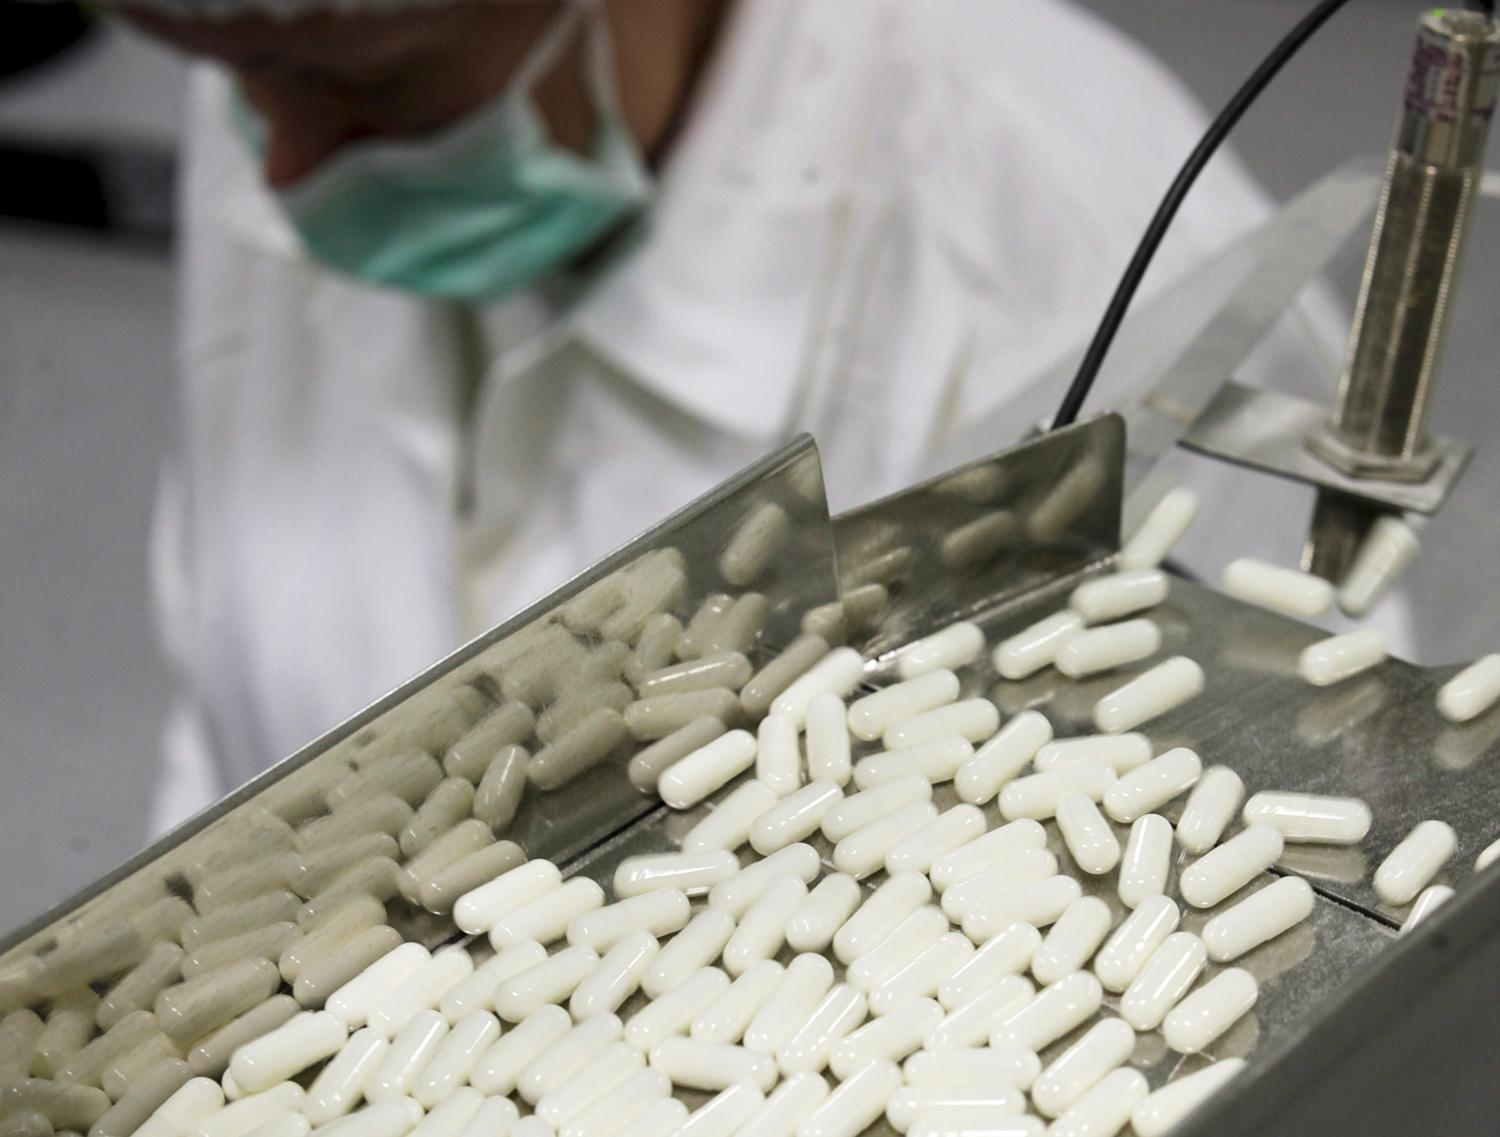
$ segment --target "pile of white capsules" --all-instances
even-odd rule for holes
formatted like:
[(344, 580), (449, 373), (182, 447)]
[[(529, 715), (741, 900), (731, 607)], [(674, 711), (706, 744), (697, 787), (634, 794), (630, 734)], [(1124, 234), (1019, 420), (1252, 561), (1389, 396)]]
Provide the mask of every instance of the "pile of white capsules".
[[(425, 800), (415, 814), (390, 807), (407, 861), (395, 885), (387, 834), (344, 832), (338, 811), (301, 827), (345, 844), (339, 886), (311, 899), (313, 930), (238, 961), (202, 960), (203, 977), (157, 990), (155, 1018), (187, 1039), (236, 1014), (193, 1052), (224, 1053), (222, 1078), (190, 1077), (176, 1058), (160, 1062), (176, 1088), (136, 1086), (142, 1100), (162, 1101), (134, 1131), (147, 1137), (727, 1137), (853, 1137), (881, 1119), (911, 1137), (1106, 1137), (1132, 1125), (1137, 1137), (1163, 1135), (1244, 1067), (1243, 1058), (1207, 1062), (1208, 1050), (1257, 1003), (1257, 980), (1233, 962), (1309, 918), (1315, 897), (1303, 879), (1285, 875), (1251, 892), (1289, 843), (1358, 844), (1372, 820), (1362, 801), (1266, 790), (1248, 797), (1240, 776), (1181, 747), (1158, 754), (1140, 728), (1201, 692), (1204, 672), (1184, 656), (1163, 661), (1098, 700), (1094, 736), (1057, 739), (1043, 714), (1026, 709), (1004, 724), (988, 699), (961, 699), (958, 672), (983, 657), (987, 644), (976, 626), (959, 622), (897, 653), (898, 682), (848, 702), (866, 677), (860, 654), (807, 634), (755, 675), (739, 651), (661, 649), (702, 634), (707, 622), (649, 618), (634, 653), (658, 662), (629, 676), (633, 701), (557, 715), (537, 756), (495, 740), (525, 734), (502, 707), (447, 753), (450, 780), (439, 782), (414, 758), (388, 776), (420, 778)], [(554, 788), (609, 755), (626, 733), (649, 743), (630, 762), (630, 779), (677, 811), (696, 810), (748, 773), (681, 837), (679, 852), (625, 858), (615, 869), (612, 904), (598, 884), (492, 838), (512, 817), (525, 784)], [(1124, 549), (1121, 572), (1080, 585), (1065, 609), (999, 644), (990, 655), (1000, 675), (1017, 680), (1049, 667), (1077, 679), (1155, 656), (1162, 634), (1146, 613), (1168, 595), (1159, 563), (1193, 517), (1192, 497), (1174, 490)], [(1412, 904), (1409, 928), (1450, 894), (1430, 883), (1456, 846), (1451, 828), (1432, 819), (1419, 824), (1376, 870), (1374, 888), (1389, 905)], [(1226, 574), (1226, 592), (1285, 613), (1315, 616), (1333, 603), (1330, 585), (1274, 566), (1239, 561)], [(453, 919), (469, 940), (432, 952), (385, 927), (382, 897), (396, 889)], [(1383, 659), (1384, 647), (1363, 631), (1309, 647), (1300, 668), (1312, 683), (1334, 683)], [(1438, 705), (1450, 719), (1474, 717), (1500, 696), (1500, 657), (1490, 657), (1445, 686)], [(1158, 1031), (1167, 1048), (1206, 1063), (1154, 1092), (1129, 1064), (1140, 1035)], [(1345, 610), (1371, 603), (1402, 558), (1367, 554), (1343, 589)], [(764, 602), (712, 600), (718, 635), (736, 643), (764, 614)], [(42, 1027), (16, 1012), (0, 1021), (0, 1038), (36, 1039)], [(21, 1112), (0, 1110), (0, 1137), (34, 1137)], [(212, 912), (196, 917), (183, 941), (219, 942)], [(1081, 884), (1111, 876), (1126, 917)], [(1199, 936), (1180, 929), (1181, 904), (1212, 913)], [(358, 799), (365, 828), (379, 830), (380, 799)], [(1192, 857), (1168, 894), (1174, 843)], [(1070, 864), (1048, 849), (1047, 820), (1056, 821)], [(939, 813), (933, 788), (950, 783), (958, 803)], [(755, 733), (726, 725), (743, 710), (759, 720)], [(1160, 811), (1186, 795), (1175, 827)], [(1123, 849), (1111, 822), (1130, 827)], [(74, 1055), (60, 1073), (91, 1065)]]

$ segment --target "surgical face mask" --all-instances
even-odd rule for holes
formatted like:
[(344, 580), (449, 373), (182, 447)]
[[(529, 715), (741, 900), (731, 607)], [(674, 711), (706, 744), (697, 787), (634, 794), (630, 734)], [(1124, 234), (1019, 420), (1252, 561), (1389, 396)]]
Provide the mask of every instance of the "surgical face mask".
[[(600, 15), (572, 2), (525, 60), (501, 97), (434, 137), (418, 141), (352, 143), (295, 186), (277, 196), (313, 256), (350, 276), (431, 297), (477, 302), (494, 300), (568, 265), (647, 202), (652, 182), (617, 108), (607, 33)], [(595, 104), (595, 139), (587, 157), (554, 145), (532, 101), (530, 92), (586, 18), (588, 82)]]

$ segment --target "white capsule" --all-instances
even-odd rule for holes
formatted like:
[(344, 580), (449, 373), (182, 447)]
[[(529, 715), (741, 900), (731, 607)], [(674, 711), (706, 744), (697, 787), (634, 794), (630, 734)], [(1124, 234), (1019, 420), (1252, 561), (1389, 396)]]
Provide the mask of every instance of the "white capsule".
[(151, 1116), (151, 1121), (165, 1125), (169, 1133), (186, 1136), (195, 1133), (198, 1123), (224, 1107), (225, 1097), (219, 1084), (207, 1077), (194, 1077), (187, 1082), (164, 1101)]
[(757, 1137), (794, 1137), (797, 1127), (828, 1096), (829, 1086), (821, 1076), (814, 1072), (803, 1072), (795, 1075), (784, 1081), (748, 1119), (738, 1131), (746, 1135), (753, 1134)]
[(1085, 582), (1074, 590), (1069, 599), (1069, 607), (1081, 615), (1088, 624), (1095, 624), (1110, 621), (1157, 606), (1167, 597), (1168, 581), (1165, 573), (1155, 568), (1127, 570)]
[(1047, 1127), (1041, 1119), (1031, 1115), (1008, 1115), (990, 1116), (978, 1121), (964, 1115), (938, 1114), (918, 1118), (907, 1132), (910, 1137), (1043, 1137)]
[(1373, 607), (1405, 570), (1421, 549), (1414, 530), (1397, 515), (1384, 515), (1377, 520), (1362, 543), (1338, 591), (1338, 601), (1341, 609), (1352, 618), (1361, 618)]
[(823, 951), (829, 948), (835, 935), (859, 906), (863, 895), (860, 884), (844, 873), (831, 873), (818, 882), (791, 917), (786, 927), (786, 939), (789, 946), (798, 952)]
[(626, 1023), (624, 1038), (642, 1052), (648, 1051), (655, 1042), (670, 1035), (686, 1033), (695, 1017), (727, 991), (730, 985), (729, 977), (719, 968), (704, 967), (689, 975), (657, 997), (652, 999)]
[(1105, 988), (1114, 993), (1123, 992), (1137, 976), (1146, 962), (1176, 929), (1180, 920), (1180, 911), (1172, 899), (1163, 895), (1146, 897), (1118, 927), (1097, 954), (1093, 969)]
[(985, 642), (983, 633), (974, 623), (958, 622), (903, 647), (897, 654), (897, 669), (903, 679), (911, 679), (941, 669), (953, 670), (973, 662), (983, 651)]
[(1080, 1098), (1047, 1129), (1048, 1137), (1113, 1137), (1128, 1123), (1135, 1108), (1148, 1095), (1149, 1087), (1144, 1076), (1134, 1069), (1122, 1068), (1112, 1071)]
[(1153, 755), (1151, 744), (1145, 735), (1135, 732), (1111, 735), (1092, 735), (1056, 740), (1042, 746), (1035, 756), (1035, 766), (1038, 771), (1059, 770), (1090, 763), (1102, 764), (1111, 768), (1118, 777), (1130, 772), (1151, 759)]
[(967, 1086), (905, 1086), (894, 1093), (887, 1106), (886, 1119), (897, 1133), (907, 1133), (920, 1121), (941, 1121), (953, 1126), (956, 1131), (991, 1133), (991, 1124), (999, 1120), (1022, 1115), (1026, 1112), (1026, 1096), (1014, 1086), (978, 1083)]
[(1092, 974), (1080, 970), (1042, 989), (1030, 1000), (997, 1023), (991, 1034), (991, 1047), (1020, 1046), (1037, 1053), (1076, 1028), (1098, 1011), (1102, 1003), (1102, 990), (1099, 980)]
[(1127, 908), (1135, 908), (1149, 897), (1165, 893), (1170, 868), (1173, 834), (1172, 825), (1163, 817), (1156, 814), (1146, 814), (1133, 821), (1121, 863), (1118, 881), (1118, 895)]
[(1057, 874), (1057, 858), (1047, 849), (1028, 848), (1016, 850), (992, 868), (946, 889), (941, 898), (942, 908), (952, 920), (959, 921), (980, 908), (988, 905), (997, 897), (1049, 879)]
[(1496, 840), (1484, 848), (1477, 856), (1474, 867), (1476, 872), (1481, 872), (1500, 859), (1500, 840)]
[(723, 952), (724, 967), (731, 975), (738, 976), (755, 964), (775, 956), (784, 942), (786, 924), (807, 896), (807, 887), (797, 876), (784, 875), (773, 878), (763, 892), (746, 910)]
[(678, 1134), (690, 1115), (686, 1105), (671, 1097), (657, 1102), (638, 1118), (617, 1131), (610, 1137), (673, 1137)]
[(836, 695), (825, 693), (816, 696), (809, 702), (806, 713), (806, 756), (809, 779), (830, 781), (841, 786), (846, 785), (852, 774), (851, 742), (843, 700)]
[(827, 1067), (833, 1048), (865, 1020), (868, 1005), (865, 994), (849, 984), (839, 984), (830, 988), (801, 1022), (796, 1025), (776, 1050), (777, 1063), (784, 1075), (792, 1076), (807, 1072), (820, 1072)]
[(1388, 655), (1384, 633), (1379, 628), (1367, 628), (1352, 632), (1332, 636), (1308, 646), (1299, 656), (1298, 670), (1303, 679), (1316, 686), (1329, 686), (1357, 675), (1384, 661)]
[(552, 1127), (542, 1119), (532, 1114), (519, 1119), (513, 1126), (509, 1137), (554, 1137)]
[(1065, 609), (1045, 618), (1001, 642), (992, 653), (992, 662), (997, 672), (1005, 679), (1016, 680), (1024, 679), (1054, 662), (1057, 652), (1072, 637), (1085, 627), (1084, 617), (1072, 609)]
[(725, 1088), (709, 1101), (692, 1113), (676, 1132), (675, 1137), (731, 1137), (741, 1131), (747, 1123), (763, 1107), (765, 1100), (764, 1092), (752, 1085), (740, 1083)]
[(1456, 846), (1456, 835), (1450, 825), (1435, 819), (1420, 822), (1391, 852), (1376, 870), (1373, 880), (1374, 889), (1381, 900), (1391, 906), (1403, 905), (1411, 901), (1433, 878), (1452, 855)]
[(797, 1137), (856, 1137), (882, 1115), (892, 1095), (902, 1086), (901, 1070), (892, 1062), (876, 1060), (852, 1073), (797, 1127)]
[(933, 889), (925, 876), (913, 873), (890, 875), (837, 931), (832, 940), (835, 957), (846, 965), (869, 951), (886, 938), (909, 916), (930, 900)]
[(642, 987), (649, 998), (657, 998), (676, 987), (691, 975), (715, 961), (733, 933), (736, 923), (732, 914), (708, 907), (699, 912), (682, 931), (672, 938), (650, 963), (642, 980)]
[(1407, 917), (1402, 924), (1398, 934), (1405, 935), (1424, 921), (1439, 907), (1452, 898), (1455, 889), (1443, 885), (1432, 885), (1423, 890), (1416, 898)]
[(885, 977), (870, 993), (870, 1008), (876, 1014), (886, 1014), (914, 997), (935, 997), (941, 984), (972, 957), (975, 951), (974, 945), (961, 933), (949, 932), (935, 940), (907, 963)]
[(532, 860), (461, 896), (454, 905), (453, 918), (462, 930), (471, 934), (486, 932), (509, 912), (536, 899), (561, 883), (561, 874), (554, 863), (543, 860)]
[(371, 1105), (333, 1123), (322, 1130), (330, 1137), (402, 1137), (413, 1130), (423, 1117), (423, 1111), (416, 1102), (408, 1098), (397, 1098)]
[(1138, 817), (1157, 810), (1196, 783), (1202, 772), (1202, 761), (1195, 752), (1185, 747), (1178, 747), (1169, 750), (1115, 781), (1103, 795), (1104, 808), (1113, 819), (1122, 823), (1131, 823)]
[(817, 876), (821, 868), (821, 861), (816, 850), (803, 842), (788, 846), (764, 859), (748, 866), (729, 878), (715, 885), (709, 894), (709, 905), (728, 912), (737, 918), (742, 916), (778, 877), (791, 876), (806, 884)]
[(961, 766), (971, 759), (974, 753), (972, 744), (956, 734), (928, 741), (906, 749), (890, 750), (869, 756), (858, 762), (854, 768), (853, 779), (857, 788), (864, 790), (894, 778), (915, 774), (935, 785), (952, 780)]
[(983, 813), (976, 805), (960, 804), (947, 810), (921, 829), (892, 847), (885, 857), (885, 867), (888, 874), (909, 871), (926, 873), (939, 857), (974, 840), (985, 833), (986, 824)]
[(768, 855), (795, 842), (803, 841), (817, 831), (826, 812), (844, 797), (839, 785), (831, 781), (814, 781), (772, 804), (762, 812), (750, 828), (749, 837), (752, 847), (762, 855)]
[(718, 998), (709, 1003), (692, 1018), (688, 1035), (695, 1041), (718, 1044), (732, 1044), (740, 1041), (753, 1018), (780, 985), (785, 969), (774, 960), (764, 960), (748, 969), (731, 983)]
[(1268, 826), (1252, 825), (1228, 841), (1214, 849), (1182, 871), (1179, 880), (1179, 891), (1186, 902), (1197, 908), (1211, 907), (1254, 880), (1258, 875), (1275, 864), (1283, 849), (1283, 839), (1279, 831)]
[(477, 968), (466, 978), (445, 993), (439, 1004), (439, 1010), (451, 1024), (475, 1011), (491, 1010), (494, 991), (500, 982), (544, 960), (547, 956), (547, 950), (535, 941), (526, 941), (508, 947)]
[(508, 1137), (519, 1119), (518, 1107), (506, 1097), (486, 1097), (460, 1132), (458, 1137)]
[[(644, 1118), (655, 1107), (670, 1097), (672, 1087), (669, 1079), (659, 1071), (648, 1068), (637, 1068), (634, 1073), (599, 1095), (560, 1126), (559, 1137), (610, 1137)], [(681, 1118), (686, 1119), (686, 1110), (683, 1106)], [(637, 1055), (637, 1067), (641, 1061)]]
[(959, 768), (954, 777), (955, 787), (961, 799), (972, 804), (981, 805), (993, 799), (1053, 737), (1052, 725), (1039, 711), (1025, 710), (1015, 717), (986, 742)]
[(394, 1038), (382, 1061), (370, 1078), (365, 1091), (366, 1098), (372, 1102), (408, 1097), (418, 1075), (450, 1031), (448, 1024), (436, 1010), (423, 1010), (413, 1015)]
[(198, 1122), (196, 1132), (201, 1137), (243, 1137), (267, 1122), (279, 1117), (288, 1111), (298, 1109), (305, 1094), (302, 1087), (292, 1082), (283, 1082), (261, 1093), (247, 1096), (235, 1101)]
[(1042, 820), (1053, 817), (1061, 800), (1072, 794), (1082, 794), (1095, 801), (1103, 799), (1117, 779), (1112, 769), (1099, 763), (1086, 764), (1034, 774), (1013, 780), (999, 794), (999, 811), (1008, 820), (1023, 818)]
[(932, 1053), (966, 1051), (972, 1048), (986, 1046), (993, 1028), (1034, 996), (1035, 990), (1029, 981), (1018, 975), (1006, 975), (960, 1006), (952, 1009), (930, 1029), (923, 1042), (924, 1051)]
[(1311, 574), (1278, 566), (1251, 558), (1243, 558), (1234, 561), (1225, 568), (1221, 581), (1222, 591), (1235, 598), (1294, 618), (1312, 619), (1329, 612), (1335, 597), (1335, 590), (1330, 583)]
[(684, 852), (696, 852), (734, 850), (746, 842), (755, 823), (780, 800), (777, 792), (758, 780), (752, 779), (740, 785), (715, 806), (710, 813), (683, 836), (680, 846)]
[(1261, 944), (1281, 934), (1308, 917), (1313, 910), (1315, 898), (1312, 888), (1303, 878), (1289, 876), (1277, 880), (1209, 920), (1203, 929), (1202, 936), (1210, 958), (1220, 963), (1236, 959)]
[(677, 810), (692, 807), (755, 764), (757, 749), (757, 737), (742, 729), (729, 731), (673, 764), (658, 779), (657, 787), (662, 800)]
[(748, 1049), (767, 1054), (774, 1054), (813, 1010), (833, 986), (834, 976), (832, 965), (822, 955), (803, 953), (794, 957), (786, 969), (777, 988), (763, 1004), (749, 1023), (743, 1038), (743, 1045)]
[(490, 944), (498, 950), (517, 943), (532, 941), (549, 944), (564, 937), (570, 923), (579, 916), (603, 907), (605, 893), (597, 883), (585, 877), (575, 877), (525, 905), (511, 912), (494, 924), (489, 933)]
[(1173, 1130), (1190, 1114), (1238, 1074), (1247, 1065), (1243, 1058), (1226, 1058), (1190, 1075), (1176, 1078), (1151, 1094), (1139, 1103), (1132, 1112), (1131, 1123), (1137, 1137), (1164, 1137)]
[(773, 790), (779, 798), (794, 792), (801, 784), (801, 757), (798, 740), (798, 726), (789, 716), (773, 713), (761, 720), (757, 730), (755, 768), (756, 780)]
[(521, 1022), (548, 1003), (562, 1003), (598, 967), (600, 957), (593, 950), (583, 947), (569, 947), (503, 981), (497, 986), (494, 996), (494, 1006), (499, 1016), (509, 1022)]
[(452, 947), (438, 951), (400, 985), (379, 1001), (369, 1012), (368, 1025), (392, 1038), (418, 1011), (436, 1008), (445, 993), (474, 971), (472, 957), (462, 947)]
[(267, 1034), (242, 1046), (234, 1053), (229, 1068), (239, 1086), (247, 1093), (258, 1093), (280, 1082), (289, 1080), (306, 1068), (335, 1054), (347, 1040), (348, 1031), (341, 1019), (329, 1012), (323, 1011), (298, 1016)]
[(1372, 816), (1367, 805), (1358, 799), (1285, 792), (1262, 792), (1254, 795), (1244, 805), (1243, 816), (1246, 824), (1270, 826), (1280, 831), (1287, 843), (1356, 844), (1368, 833)]
[(403, 943), (367, 967), (333, 993), (325, 1005), (325, 1009), (336, 1015), (352, 1030), (364, 1025), (373, 1007), (403, 984), (431, 959), (431, 954), (420, 943)]
[(1045, 1117), (1054, 1118), (1060, 1115), (1109, 1073), (1123, 1065), (1133, 1052), (1136, 1041), (1135, 1031), (1124, 1020), (1106, 1019), (1094, 1025), (1041, 1072), (1030, 1091), (1031, 1099), (1037, 1110)]
[(432, 1106), (427, 1114), (411, 1131), (413, 1137), (459, 1137), (478, 1112), (484, 1101), (484, 1095), (472, 1087), (464, 1086), (457, 1088)]
[(999, 711), (989, 699), (971, 698), (913, 716), (896, 723), (885, 731), (882, 742), (890, 750), (910, 749), (956, 735), (974, 745), (990, 738), (998, 729), (1000, 720)]
[(609, 1044), (584, 1066), (536, 1101), (535, 1114), (557, 1130), (585, 1110), (600, 1098), (614, 1090), (644, 1067), (644, 1059), (639, 1051), (623, 1042)]
[(937, 816), (937, 809), (928, 801), (914, 801), (863, 827), (839, 841), (834, 848), (832, 859), (836, 868), (859, 881), (880, 869), (888, 852), (899, 842), (915, 833)]
[(1094, 723), (1099, 730), (1110, 734), (1125, 732), (1181, 706), (1201, 693), (1205, 682), (1203, 670), (1195, 661), (1178, 655), (1156, 665), (1100, 699), (1094, 709)]
[(521, 1072), (517, 1082), (517, 1091), (524, 1100), (533, 1105), (581, 1071), (589, 1067), (611, 1045), (620, 1041), (624, 1029), (615, 1015), (599, 1015), (579, 1023), (536, 1056)]
[(613, 891), (618, 898), (625, 899), (660, 890), (678, 890), (690, 897), (703, 894), (719, 883), (732, 877), (740, 870), (739, 861), (732, 850), (653, 854), (627, 858), (617, 867), (613, 879)]
[(504, 1096), (513, 1091), (523, 1071), (540, 1055), (572, 1029), (571, 1019), (563, 1008), (548, 1004), (511, 1029), (480, 1056), (470, 1074), (470, 1083), (486, 1094)]
[(833, 1074), (841, 1080), (848, 1080), (870, 1065), (883, 1062), (896, 1062), (920, 1048), (924, 1038), (943, 1017), (942, 1007), (931, 999), (913, 999), (859, 1028), (837, 1043), (830, 1054), (829, 1065)]
[(1113, 920), (1108, 904), (1096, 897), (1082, 897), (1069, 904), (1035, 952), (1031, 961), (1031, 971), (1039, 983), (1048, 985), (1084, 968), (1108, 935)]
[(833, 804), (824, 814), (821, 825), (822, 833), (828, 840), (836, 842), (865, 826), (912, 802), (930, 800), (933, 792), (932, 784), (922, 775), (913, 773), (899, 776), (847, 797)]
[(1121, 852), (1120, 845), (1110, 825), (1090, 798), (1082, 794), (1068, 794), (1058, 803), (1056, 819), (1069, 852), (1077, 866), (1088, 875), (1100, 875), (1110, 871), (1119, 863)]
[(686, 926), (691, 914), (690, 902), (681, 890), (662, 890), (636, 896), (576, 917), (568, 927), (567, 936), (570, 945), (589, 947), (599, 952), (607, 951), (632, 932), (645, 932), (658, 937), (672, 934)]
[(848, 982), (867, 993), (909, 963), (950, 930), (947, 918), (936, 906), (927, 905), (918, 909), (906, 918), (883, 940), (849, 964), (846, 976)]
[(1055, 663), (1059, 672), (1071, 678), (1081, 678), (1097, 674), (1147, 658), (1160, 650), (1162, 639), (1159, 627), (1151, 620), (1142, 618), (1082, 631), (1068, 640), (1058, 652)]
[(1021, 1046), (1005, 1044), (998, 1046), (985, 1046), (939, 1052), (925, 1050), (914, 1054), (904, 1062), (903, 1072), (906, 1085), (918, 1088), (957, 1088), (978, 1085), (1011, 1086), (1024, 1091), (1032, 1085), (1042, 1066), (1035, 1053)]
[(671, 1036), (657, 1042), (650, 1050), (650, 1063), (669, 1077), (675, 1086), (703, 1090), (721, 1090), (735, 1084), (751, 1085), (765, 1094), (775, 1085), (778, 1075), (775, 1061), (770, 1056), (737, 1045)]
[(1119, 559), (1120, 568), (1128, 570), (1157, 567), (1191, 524), (1198, 511), (1198, 496), (1191, 490), (1181, 486), (1169, 491), (1159, 500), (1123, 547)]
[(613, 1013), (639, 988), (646, 968), (659, 950), (658, 940), (648, 932), (638, 931), (627, 934), (617, 941), (600, 960), (598, 965), (574, 990), (569, 1001), (569, 1011), (576, 1022), (601, 1014)]
[(1197, 855), (1205, 854), (1216, 845), (1233, 818), (1244, 796), (1244, 783), (1232, 769), (1217, 765), (1204, 772), (1190, 794), (1176, 829), (1176, 839), (1185, 851)]
[(1166, 1015), (1161, 1025), (1163, 1037), (1172, 1050), (1186, 1054), (1202, 1052), (1254, 1006), (1259, 994), (1258, 983), (1250, 973), (1238, 968), (1229, 968), (1221, 972), (1197, 990), (1188, 995)]
[(872, 742), (881, 737), (891, 725), (953, 702), (958, 698), (960, 686), (958, 678), (951, 670), (938, 669), (925, 672), (918, 677), (891, 685), (854, 701), (848, 708), (848, 727), (853, 737)]
[(1192, 986), (1207, 964), (1207, 953), (1202, 940), (1188, 932), (1175, 932), (1167, 937), (1151, 956), (1120, 997), (1120, 1015), (1138, 1031), (1154, 1030)]
[(1024, 849), (1043, 849), (1046, 843), (1046, 832), (1041, 824), (1032, 819), (1019, 819), (1002, 826), (937, 858), (930, 871), (932, 883), (943, 890), (970, 879), (1004, 862), (1015, 853)]
[(805, 724), (808, 705), (816, 695), (827, 693), (843, 698), (848, 695), (858, 686), (864, 675), (864, 660), (857, 651), (847, 647), (834, 649), (788, 686), (772, 703), (771, 712), (790, 716), (799, 728)]
[(363, 1098), (366, 1086), (383, 1059), (391, 1043), (379, 1032), (366, 1028), (354, 1033), (314, 1080), (304, 1100), (302, 1112), (314, 1126), (320, 1126), (345, 1115)]
[(939, 986), (938, 996), (943, 1006), (951, 1012), (968, 1005), (1027, 970), (1042, 939), (1041, 933), (1031, 925), (1017, 924), (1006, 929), (990, 940)]
[(1440, 688), (1437, 697), (1437, 705), (1441, 714), (1450, 721), (1458, 723), (1469, 721), (1483, 713), (1500, 701), (1500, 652), (1483, 657), (1463, 669)]

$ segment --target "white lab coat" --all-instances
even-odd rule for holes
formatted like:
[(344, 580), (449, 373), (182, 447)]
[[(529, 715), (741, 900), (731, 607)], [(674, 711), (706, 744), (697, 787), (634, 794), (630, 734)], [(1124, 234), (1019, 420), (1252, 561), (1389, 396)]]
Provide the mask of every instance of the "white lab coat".
[[(154, 556), (164, 639), (182, 677), (182, 697), (171, 721), (156, 828), (180, 819), (305, 742), (798, 431), (816, 435), (835, 511), (902, 487), (956, 426), (1003, 400), (1088, 333), (1157, 199), (1201, 130), (1204, 116), (1173, 79), (1119, 32), (1058, 0), (739, 0), (637, 240), (588, 281), (551, 281), (483, 312), (424, 301), (342, 279), (306, 259), (229, 125), (224, 76), (206, 67), (195, 77), (183, 193), (182, 443), (163, 474)], [(1216, 160), (1186, 205), (1152, 277), (1161, 282), (1265, 216), (1263, 197), (1228, 156)]]

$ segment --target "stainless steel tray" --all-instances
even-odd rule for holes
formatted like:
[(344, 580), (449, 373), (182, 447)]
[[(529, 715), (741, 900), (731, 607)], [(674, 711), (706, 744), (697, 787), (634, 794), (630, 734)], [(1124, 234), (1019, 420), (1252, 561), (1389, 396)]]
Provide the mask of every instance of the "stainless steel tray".
[[(296, 828), (325, 811), (328, 787), (365, 770), (380, 756), (415, 747), (440, 753), (504, 697), (506, 683), (565, 634), (577, 660), (608, 652), (593, 599), (624, 583), (650, 594), (686, 622), (711, 595), (753, 593), (761, 624), (748, 649), (762, 663), (806, 628), (854, 643), (866, 654), (871, 682), (883, 677), (892, 648), (959, 617), (978, 621), (992, 643), (1061, 605), (1080, 578), (1108, 569), (1118, 544), (1124, 440), (1120, 419), (1106, 415), (983, 460), (836, 519), (829, 519), (815, 448), (805, 437), (777, 452), (309, 746), (0, 944), (0, 1010), (43, 1003), (76, 983), (102, 981), (141, 948), (137, 914), (167, 895), (197, 900), (207, 878), (297, 854)], [(1279, 870), (1307, 875), (1320, 897), (1311, 921), (1239, 961), (1263, 982), (1258, 1007), (1214, 1046), (1213, 1056), (1252, 1055), (1252, 1070), (1214, 1110), (1215, 1129), (1195, 1121), (1193, 1132), (1248, 1133), (1235, 1119), (1278, 1120), (1299, 1086), (1326, 1089), (1333, 1077), (1308, 1082), (1305, 1072), (1353, 1055), (1369, 1035), (1339, 1025), (1424, 1004), (1444, 969), (1433, 964), (1493, 947), (1500, 918), (1500, 884), (1493, 878), (1467, 885), (1474, 854), (1500, 831), (1500, 714), (1460, 728), (1446, 725), (1433, 708), (1433, 691), (1446, 675), (1394, 661), (1333, 690), (1312, 689), (1295, 676), (1295, 656), (1318, 631), (1243, 605), (1186, 580), (1177, 580), (1156, 617), (1166, 633), (1165, 650), (1199, 659), (1210, 679), (1202, 697), (1148, 727), (1156, 746), (1186, 745), (1241, 772), (1249, 788), (1355, 793), (1371, 802), (1375, 826), (1359, 850), (1290, 853)], [(625, 744), (578, 778), (548, 793), (529, 792), (506, 837), (608, 887), (613, 868), (627, 854), (670, 849), (698, 814), (673, 812), (633, 789), (624, 771), (633, 748)], [(1392, 951), (1402, 912), (1382, 908), (1367, 885), (1373, 867), (1414, 823), (1439, 816), (1457, 828), (1461, 842), (1446, 879), (1460, 895)], [(989, 695), (1008, 716), (1027, 706), (1043, 708), (1061, 735), (1085, 732), (1092, 703), (1131, 671), (1074, 684), (1048, 672), (1021, 683), (1005, 682), (979, 666), (967, 670), (966, 692)], [(434, 945), (458, 937), (452, 922), (396, 900), (388, 908), (402, 934)], [(1153, 1035), (1143, 1035), (1132, 1061), (1155, 1086), (1204, 1059), (1179, 1060)], [(588, 667), (570, 667), (549, 697), (555, 704), (581, 700), (591, 682)], [(1483, 1080), (1461, 1088), (1459, 1101), (1489, 1108), (1498, 1091)], [(1473, 995), (1493, 993), (1492, 970)], [(1196, 931), (1204, 917), (1189, 912), (1184, 926)]]

